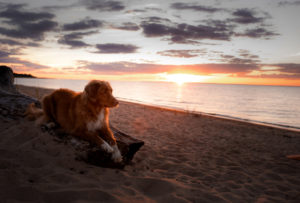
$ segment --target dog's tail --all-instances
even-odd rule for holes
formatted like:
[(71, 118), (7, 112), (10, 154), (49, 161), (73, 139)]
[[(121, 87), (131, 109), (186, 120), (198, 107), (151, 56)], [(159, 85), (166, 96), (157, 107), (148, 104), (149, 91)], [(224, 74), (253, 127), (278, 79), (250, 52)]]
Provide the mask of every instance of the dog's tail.
[(36, 121), (40, 119), (44, 116), (44, 113), (42, 109), (37, 107), (35, 104), (36, 103), (33, 103), (29, 104), (24, 114), (24, 115), (28, 120), (32, 121)]

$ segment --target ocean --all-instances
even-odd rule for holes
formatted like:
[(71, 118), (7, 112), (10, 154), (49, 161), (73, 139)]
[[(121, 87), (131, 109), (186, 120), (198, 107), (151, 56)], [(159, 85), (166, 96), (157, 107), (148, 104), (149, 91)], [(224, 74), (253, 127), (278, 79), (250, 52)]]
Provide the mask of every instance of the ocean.
[[(110, 81), (113, 88), (115, 97), (121, 100), (164, 107), (183, 110), (195, 113), (202, 113), (237, 119), (247, 121), (268, 124), (300, 130), (300, 87), (280, 86), (235, 85), (225, 84), (217, 84), (185, 83), (181, 85), (170, 82), (144, 82), (122, 81)], [(15, 84), (47, 88), (67, 88), (76, 91), (82, 91), (89, 80), (46, 79), (15, 78)]]

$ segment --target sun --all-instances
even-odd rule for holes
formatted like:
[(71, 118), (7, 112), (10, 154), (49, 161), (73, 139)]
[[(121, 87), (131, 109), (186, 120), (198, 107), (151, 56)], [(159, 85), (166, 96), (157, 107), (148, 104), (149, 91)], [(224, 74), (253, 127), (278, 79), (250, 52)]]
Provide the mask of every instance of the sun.
[(165, 80), (170, 82), (174, 82), (179, 85), (181, 85), (188, 82), (202, 82), (204, 80), (205, 76), (189, 74), (165, 74), (164, 76)]

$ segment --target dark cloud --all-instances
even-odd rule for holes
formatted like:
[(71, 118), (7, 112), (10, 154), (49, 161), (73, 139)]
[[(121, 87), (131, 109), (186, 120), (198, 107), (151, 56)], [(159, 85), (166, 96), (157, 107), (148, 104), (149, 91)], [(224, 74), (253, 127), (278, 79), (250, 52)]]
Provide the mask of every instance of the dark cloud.
[(10, 37), (24, 39), (30, 39), (39, 41), (44, 39), (44, 34), (48, 31), (53, 31), (56, 26), (58, 25), (56, 22), (48, 20), (45, 20), (34, 23), (28, 23), (20, 22), (15, 29), (11, 29), (2, 27), (0, 27), (0, 34)]
[(201, 54), (207, 54), (206, 49), (200, 49), (195, 50), (168, 50), (157, 52), (157, 54), (164, 56), (174, 57), (185, 58), (190, 58), (199, 56)]
[(16, 3), (8, 3), (0, 2), (0, 9), (19, 9), (24, 7), (28, 5), (24, 3), (23, 4), (19, 3), (20, 4)]
[(131, 10), (127, 10), (126, 13), (144, 13), (148, 11), (145, 9), (133, 9)]
[(179, 2), (171, 4), (171, 8), (179, 10), (190, 10), (206, 12), (212, 13), (215, 12), (219, 11), (222, 9), (206, 6), (196, 5), (198, 4), (184, 3)]
[(0, 39), (0, 43), (3, 45), (4, 44), (12, 46), (20, 45), (24, 45), (24, 44), (18, 41), (13, 40), (9, 39)]
[(167, 18), (163, 18), (155, 16), (150, 16), (152, 17), (142, 18), (145, 20), (142, 22), (153, 23), (172, 23), (171, 20), (170, 20)]
[(36, 47), (41, 46), (37, 43), (32, 42), (24, 43), (22, 42), (9, 39), (6, 39), (0, 38), (0, 43), (3, 44), (4, 44), (12, 46), (27, 46)]
[(144, 23), (140, 26), (143, 28), (143, 33), (148, 37), (159, 37), (169, 35), (171, 35), (171, 29), (173, 29), (173, 28), (162, 24), (154, 23)]
[(260, 61), (259, 56), (254, 54), (252, 54), (247, 50), (243, 49), (239, 49), (236, 55), (232, 55), (221, 53), (221, 52), (216, 55), (220, 58), (214, 59), (215, 60), (223, 63), (232, 64), (258, 64)]
[(279, 34), (272, 31), (270, 31), (262, 27), (258, 27), (260, 28), (248, 29), (246, 29), (246, 31), (242, 33), (237, 33), (234, 35), (241, 37), (258, 38), (271, 39), (269, 38), (275, 36), (279, 35)]
[[(299, 80), (300, 78), (300, 64), (288, 63), (286, 64), (261, 64), (259, 65), (259, 69), (257, 73), (252, 75), (247, 75), (247, 77), (251, 77), (256, 78), (256, 77), (265, 78), (270, 78), (275, 79), (273, 78), (286, 79), (295, 79)], [(268, 68), (267, 70), (266, 67), (268, 67)], [(270, 68), (271, 66), (271, 69), (269, 69)]]
[(104, 0), (82, 0), (81, 3), (83, 5), (88, 9), (91, 10), (108, 11), (120, 11), (125, 9), (125, 7), (122, 2), (122, 1)]
[(102, 21), (91, 19), (86, 18), (86, 19), (76, 22), (68, 24), (64, 24), (63, 26), (63, 30), (66, 31), (75, 31), (82, 30), (86, 29), (99, 28), (103, 26), (103, 21)]
[(238, 57), (231, 55), (227, 55), (223, 54), (219, 56), (222, 58), (218, 60), (223, 63), (236, 64), (255, 64), (261, 61), (258, 59), (251, 58), (245, 57)]
[(46, 12), (35, 12), (21, 11), (25, 5), (23, 4), (13, 5), (9, 4), (4, 11), (0, 12), (0, 17), (3, 18), (9, 19), (9, 22), (13, 24), (20, 23), (20, 21), (25, 22), (30, 22), (44, 20), (51, 19), (55, 17), (53, 14)]
[(9, 57), (10, 55), (10, 53), (4, 50), (0, 50), (0, 59)]
[(96, 47), (98, 50), (97, 54), (98, 53), (110, 54), (114, 54), (125, 53), (123, 54), (130, 53), (135, 53), (139, 47), (133, 45), (125, 44), (120, 44), (109, 43), (105, 44), (97, 44)]
[(92, 35), (93, 34), (97, 33), (99, 32), (91, 31), (89, 32), (76, 32), (68, 34), (65, 35), (58, 40), (58, 43), (68, 45), (72, 48), (79, 48), (86, 47), (91, 46), (83, 41), (82, 40), (84, 36)]
[(149, 11), (152, 12), (150, 11), (154, 12), (152, 11), (156, 12), (160, 12), (160, 13), (164, 12), (164, 10), (160, 8), (151, 7), (147, 7), (142, 9), (136, 9), (128, 10), (124, 13), (145, 13)]
[(233, 21), (237, 23), (244, 24), (260, 23), (264, 21), (264, 18), (260, 17), (255, 17), (256, 13), (254, 10), (246, 9), (239, 9), (235, 11), (231, 14), (236, 18), (230, 19)]
[[(157, 17), (158, 16), (144, 18), (140, 25), (143, 30), (143, 34), (147, 37), (163, 37), (163, 40), (167, 40), (172, 43), (185, 44), (199, 44), (201, 40), (217, 40), (230, 41), (232, 37), (236, 36), (254, 38), (263, 38), (268, 39), (279, 34), (268, 29), (268, 26), (263, 22), (270, 17), (267, 13), (259, 12), (253, 9), (238, 9), (232, 13), (233, 18), (227, 18), (223, 20), (216, 20), (210, 19), (201, 21), (201, 23), (197, 25), (185, 23), (176, 23), (169, 20), (169, 19)], [(256, 28), (249, 29), (249, 28), (244, 31), (236, 31), (239, 26), (249, 24), (258, 24)], [(173, 7), (184, 8), (188, 8), (193, 7), (189, 4), (177, 3), (173, 5), (172, 3)]]
[(136, 31), (140, 29), (140, 28), (137, 24), (129, 22), (125, 23), (121, 24), (123, 25), (117, 26), (111, 26), (115, 29), (116, 29), (128, 31)]
[(238, 51), (239, 56), (250, 59), (257, 59), (260, 57), (258, 55), (252, 54), (247, 50), (241, 49)]
[(0, 27), (0, 34), (10, 37), (23, 39), (42, 40), (44, 39), (44, 34), (49, 31), (53, 31), (58, 24), (57, 22), (50, 20), (55, 17), (53, 14), (46, 12), (30, 12), (22, 10), (25, 5), (16, 5), (8, 4), (4, 10), (0, 12), (0, 18), (4, 18), (3, 23), (13, 27), (14, 28)]
[(195, 26), (184, 23), (179, 24), (167, 25), (160, 23), (154, 23), (147, 21), (143, 21), (141, 25), (144, 35), (148, 37), (169, 37), (169, 40), (174, 43), (191, 44), (197, 43), (196, 39), (197, 40), (209, 39), (214, 40), (230, 40), (230, 37), (233, 35), (232, 26), (227, 24), (223, 21), (211, 21), (209, 25), (199, 25)]
[(298, 0), (296, 1), (281, 1), (277, 4), (280, 6), (300, 6), (300, 1)]
[(297, 74), (299, 77), (300, 79), (300, 64), (291, 63), (288, 63), (284, 64), (275, 64), (273, 65), (279, 67), (281, 72), (288, 73)]

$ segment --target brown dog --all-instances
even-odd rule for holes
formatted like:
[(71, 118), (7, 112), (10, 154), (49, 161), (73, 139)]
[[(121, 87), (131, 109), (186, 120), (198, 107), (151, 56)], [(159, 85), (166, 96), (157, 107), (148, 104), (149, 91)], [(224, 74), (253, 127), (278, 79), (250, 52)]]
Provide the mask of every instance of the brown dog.
[[(76, 93), (73, 91), (66, 89), (59, 89), (44, 98), (42, 102), (43, 114), (39, 122), (39, 124), (53, 122), (58, 123), (66, 132), (95, 144), (104, 150), (112, 154), (112, 159), (116, 162), (122, 162), (122, 157), (113, 134), (109, 126), (109, 108), (117, 106), (119, 102), (112, 96), (112, 88), (108, 82), (104, 81), (93, 80), (86, 85), (83, 93)], [(32, 112), (30, 105), (28, 112)]]

